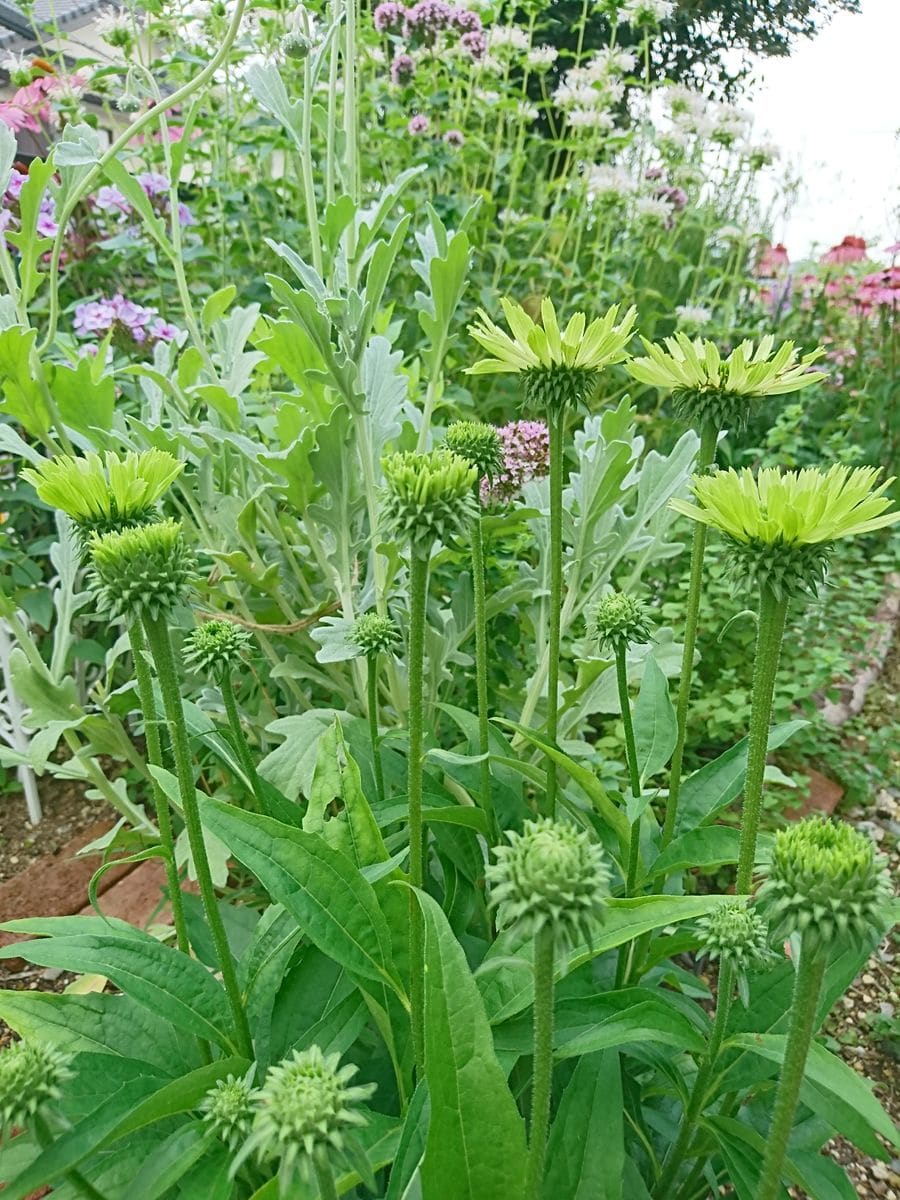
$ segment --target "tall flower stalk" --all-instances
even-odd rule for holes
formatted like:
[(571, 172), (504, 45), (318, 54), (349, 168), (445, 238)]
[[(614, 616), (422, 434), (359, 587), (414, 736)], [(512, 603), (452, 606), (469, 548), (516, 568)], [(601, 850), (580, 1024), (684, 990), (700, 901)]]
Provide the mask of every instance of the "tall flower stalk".
[[(613, 305), (604, 316), (587, 324), (585, 314), (576, 312), (561, 330), (553, 303), (545, 298), (540, 305), (541, 324), (537, 324), (522, 307), (504, 298), (501, 303), (511, 336), (494, 323), (482, 309), (478, 311), (478, 322), (468, 328), (473, 339), (491, 355), (467, 369), (470, 374), (511, 373), (521, 375), (526, 405), (546, 418), (550, 432), (548, 617), (547, 704), (546, 732), (550, 741), (556, 742), (558, 730), (563, 564), (562, 513), (564, 475), (564, 441), (568, 412), (591, 400), (603, 369), (625, 360), (637, 313), (630, 307), (619, 320), (620, 305)], [(556, 811), (558, 783), (556, 762), (547, 763), (545, 809), (551, 817)]]
[[(763, 337), (757, 345), (745, 340), (724, 359), (713, 342), (689, 339), (684, 333), (677, 333), (658, 346), (644, 340), (647, 357), (634, 359), (625, 367), (636, 380), (672, 393), (676, 415), (694, 427), (700, 438), (695, 468), (697, 476), (705, 474), (713, 466), (720, 432), (742, 433), (760, 402), (767, 397), (795, 392), (821, 381), (826, 375), (810, 368), (824, 351), (820, 348), (799, 358), (792, 342), (785, 342), (775, 351), (773, 337)], [(688, 714), (696, 646), (707, 529), (701, 524), (696, 524), (692, 536), (689, 583), (686, 604), (682, 662), (676, 705), (676, 741), (671, 763), (669, 788), (661, 844), (666, 846), (674, 835), (680, 796)]]
[(93, 536), (90, 545), (96, 594), (99, 605), (111, 618), (142, 623), (155, 668), (162, 698), (184, 819), (201, 897), (231, 1011), (238, 1053), (253, 1058), (252, 1043), (233, 959), (215, 893), (196, 796), (191, 752), (168, 621), (172, 609), (186, 596), (194, 565), (185, 545), (180, 522), (169, 520)]
[(900, 520), (900, 511), (889, 511), (891, 502), (885, 494), (893, 479), (876, 486), (880, 470), (835, 466), (826, 471), (814, 468), (783, 474), (776, 469), (736, 472), (731, 470), (693, 479), (694, 503), (676, 499), (670, 502), (673, 509), (723, 533), (737, 586), (755, 588), (759, 598), (759, 614), (738, 869), (736, 889), (739, 894), (750, 893), (762, 803), (764, 776), (775, 686), (788, 604), (792, 598), (816, 591), (824, 579), (831, 548), (837, 539), (877, 530)]
[(800, 954), (797, 965), (788, 1033), (756, 1200), (775, 1200), (780, 1193), (782, 1175), (809, 1050), (816, 1025), (823, 978), (828, 959), (840, 948), (870, 946), (885, 929), (890, 891), (887, 874), (871, 840), (848, 825), (810, 817), (776, 834), (771, 863), (756, 903), (769, 919), (775, 936), (782, 940), (799, 934)]
[(490, 824), (492, 842), (496, 841), (498, 833), (491, 791), (489, 724), (490, 712), (488, 697), (488, 663), (485, 566), (484, 558), (483, 518), (479, 500), (482, 479), (489, 485), (502, 469), (504, 460), (499, 434), (493, 426), (474, 422), (458, 422), (447, 428), (446, 447), (466, 461), (477, 472), (475, 495), (478, 506), (469, 526), (469, 534), (476, 648), (476, 684), (479, 742), (480, 802)]
[(496, 907), (498, 928), (514, 927), (533, 942), (534, 988), (533, 1023), (533, 1065), (529, 1143), (524, 1200), (540, 1200), (543, 1189), (552, 1086), (555, 980), (560, 958), (580, 940), (590, 940), (602, 916), (610, 875), (602, 848), (592, 842), (587, 832), (546, 817), (535, 821), (526, 821), (522, 833), (507, 831), (508, 843), (496, 847), (496, 861), (485, 869), (491, 889), (490, 904)]
[[(422, 889), (425, 876), (425, 843), (422, 811), (424, 735), (424, 652), (430, 554), (436, 541), (446, 542), (464, 535), (476, 514), (473, 490), (478, 473), (463, 459), (444, 448), (427, 453), (399, 452), (387, 457), (382, 464), (387, 487), (386, 520), (409, 554), (409, 618), (407, 652), (409, 735), (407, 770), (408, 819), (410, 850), (409, 878), (412, 889)], [(418, 901), (411, 890), (409, 911), (410, 947), (410, 996), (414, 1054), (420, 1077), (424, 1069), (424, 924)]]
[(350, 639), (366, 659), (367, 673), (367, 717), (377, 798), (380, 804), (384, 803), (386, 793), (380, 743), (380, 733), (378, 691), (378, 659), (381, 652), (389, 652), (397, 640), (398, 634), (393, 622), (387, 615), (383, 616), (376, 612), (370, 612), (357, 617), (350, 635)]

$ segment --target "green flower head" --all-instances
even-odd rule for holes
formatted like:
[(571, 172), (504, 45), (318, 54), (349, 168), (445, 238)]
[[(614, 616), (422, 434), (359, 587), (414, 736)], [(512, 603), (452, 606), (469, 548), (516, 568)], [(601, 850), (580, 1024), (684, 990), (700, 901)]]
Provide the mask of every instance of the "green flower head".
[(478, 515), (473, 490), (479, 474), (468, 462), (445, 447), (427, 453), (397, 452), (386, 457), (382, 463), (387, 489), (385, 509), (387, 522), (399, 538), (418, 548), (428, 548), (437, 540), (444, 543), (464, 534), (469, 524)]
[(71, 1056), (44, 1042), (32, 1041), (20, 1041), (12, 1044), (0, 1054), (0, 1136), (8, 1137), (12, 1129), (24, 1127), (39, 1111), (43, 1106), (61, 1098), (61, 1085), (73, 1075), (69, 1067)]
[(508, 844), (496, 847), (495, 862), (486, 868), (486, 878), (491, 886), (490, 904), (496, 907), (499, 927), (518, 925), (527, 935), (534, 935), (546, 926), (551, 926), (561, 947), (577, 944), (580, 939), (589, 941), (603, 914), (610, 875), (602, 848), (591, 841), (588, 833), (572, 825), (543, 818), (525, 822), (523, 832), (507, 831)]
[(740, 971), (756, 970), (767, 965), (772, 957), (769, 947), (768, 927), (762, 917), (744, 901), (735, 899), (726, 901), (697, 922), (703, 954), (712, 960), (719, 959), (724, 963), (728, 963)]
[(120, 531), (92, 536), (90, 550), (93, 569), (93, 584), (99, 607), (112, 618), (133, 621), (146, 617), (154, 619), (169, 612), (186, 594), (193, 572), (193, 560), (185, 544), (181, 522), (168, 520), (155, 524), (130, 527)]
[(107, 452), (104, 459), (93, 453), (82, 457), (62, 456), (47, 460), (38, 467), (22, 470), (22, 477), (32, 484), (41, 500), (61, 510), (73, 521), (85, 544), (92, 533), (102, 533), (130, 526), (151, 523), (157, 519), (157, 504), (185, 466), (164, 450), (151, 449), (140, 453), (130, 451), (122, 458), (114, 452)]
[(880, 529), (900, 520), (900, 511), (890, 511), (891, 501), (884, 493), (893, 481), (889, 479), (875, 487), (881, 470), (869, 467), (851, 468), (837, 464), (826, 471), (814, 467), (783, 473), (774, 468), (761, 469), (755, 476), (747, 468), (739, 473), (731, 469), (693, 478), (692, 486), (696, 503), (674, 498), (669, 504), (675, 511), (720, 530), (727, 538), (736, 575), (742, 580), (766, 584), (777, 595), (792, 595), (804, 590), (815, 591), (824, 578), (830, 548), (836, 540)]
[(381, 615), (374, 611), (363, 614), (356, 619), (350, 634), (350, 639), (360, 650), (364, 656), (372, 656), (391, 649), (399, 639), (399, 632), (390, 617)]
[(207, 1092), (199, 1107), (205, 1119), (213, 1129), (217, 1138), (233, 1152), (243, 1145), (250, 1134), (255, 1113), (254, 1102), (255, 1093), (251, 1081), (255, 1069), (254, 1065), (245, 1077), (238, 1079), (231, 1075), (217, 1081), (214, 1087)]
[(195, 672), (215, 677), (224, 669), (232, 669), (238, 665), (252, 641), (251, 633), (239, 626), (225, 620), (210, 620), (196, 627), (184, 639), (182, 655), (185, 665)]
[(652, 637), (652, 625), (644, 603), (640, 600), (623, 592), (614, 591), (601, 598), (588, 617), (588, 633), (590, 638), (598, 643), (601, 650), (615, 654), (619, 650), (635, 644), (648, 643)]
[(770, 925), (773, 936), (782, 939), (801, 933), (804, 944), (822, 950), (836, 943), (863, 948), (886, 930), (891, 892), (884, 860), (877, 855), (872, 840), (848, 824), (815, 816), (804, 819), (776, 833), (771, 862), (765, 870), (765, 880), (757, 895), (757, 906)]
[(504, 457), (499, 435), (495, 427), (484, 423), (469, 421), (460, 421), (448, 426), (444, 444), (450, 451), (463, 459), (476, 469), (479, 479), (486, 476), (490, 481), (503, 469)]
[(587, 402), (596, 387), (600, 372), (608, 366), (625, 361), (637, 314), (633, 306), (619, 320), (620, 306), (615, 304), (601, 317), (587, 323), (584, 313), (572, 315), (564, 330), (560, 328), (553, 302), (545, 298), (541, 303), (541, 324), (537, 324), (522, 307), (505, 298), (500, 301), (512, 336), (495, 324), (483, 310), (478, 310), (478, 322), (469, 327), (469, 334), (492, 356), (478, 362), (466, 370), (471, 374), (513, 373), (522, 375), (527, 405), (546, 411)]
[(262, 1160), (280, 1159), (280, 1178), (289, 1179), (296, 1168), (305, 1173), (312, 1160), (339, 1160), (348, 1133), (367, 1124), (366, 1118), (357, 1107), (375, 1091), (375, 1084), (351, 1085), (350, 1081), (358, 1070), (354, 1065), (339, 1066), (339, 1054), (325, 1056), (317, 1045), (301, 1051), (295, 1050), (290, 1058), (269, 1069), (262, 1087), (256, 1094), (257, 1111), (247, 1148)]
[(801, 357), (791, 341), (783, 342), (776, 351), (772, 335), (763, 336), (756, 346), (749, 340), (741, 343), (724, 359), (714, 342), (690, 338), (681, 331), (657, 345), (642, 339), (648, 357), (634, 359), (625, 367), (635, 379), (651, 386), (672, 391), (678, 416), (696, 426), (709, 422), (719, 429), (743, 430), (759, 402), (766, 397), (793, 393), (827, 378), (823, 372), (811, 370), (812, 364), (825, 353), (821, 347)]

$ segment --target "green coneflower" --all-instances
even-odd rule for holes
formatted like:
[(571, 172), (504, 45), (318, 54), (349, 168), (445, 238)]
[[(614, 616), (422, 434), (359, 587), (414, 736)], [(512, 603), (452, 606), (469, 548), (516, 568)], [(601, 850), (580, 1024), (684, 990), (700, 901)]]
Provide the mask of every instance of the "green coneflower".
[[(613, 305), (605, 315), (588, 323), (584, 313), (575, 313), (562, 329), (552, 301), (544, 299), (540, 305), (541, 324), (536, 323), (522, 307), (505, 298), (500, 301), (511, 333), (497, 326), (482, 309), (478, 311), (479, 321), (469, 327), (470, 336), (491, 355), (466, 369), (469, 374), (513, 373), (521, 377), (526, 405), (536, 408), (547, 416), (550, 443), (549, 512), (550, 551), (548, 569), (549, 584), (547, 670), (547, 735), (555, 743), (558, 730), (560, 650), (563, 569), (562, 518), (564, 436), (568, 410), (590, 400), (596, 390), (603, 369), (626, 360), (637, 314), (633, 306), (620, 316), (621, 306)], [(547, 766), (546, 811), (555, 816), (558, 768), (552, 759)]]
[(485, 477), (492, 479), (502, 470), (504, 459), (502, 445), (498, 431), (494, 426), (484, 423), (472, 421), (458, 421), (448, 427), (445, 437), (445, 446), (453, 453), (467, 461), (478, 472), (478, 478)]
[(546, 818), (525, 822), (522, 833), (507, 831), (508, 844), (499, 844), (495, 850), (495, 860), (484, 873), (491, 889), (490, 904), (496, 908), (499, 927), (516, 926), (534, 940), (534, 1033), (532, 1099), (525, 1200), (539, 1200), (543, 1185), (552, 1082), (553, 1023), (556, 955), (582, 939), (589, 940), (603, 916), (610, 874), (602, 848), (591, 841), (587, 832), (572, 825)]
[(112, 617), (135, 621), (148, 617), (154, 619), (167, 614), (184, 598), (193, 574), (194, 560), (186, 545), (181, 522), (170, 519), (153, 524), (137, 525), (102, 534), (93, 534), (88, 546), (94, 573), (94, 588), (100, 608)]
[(69, 1065), (73, 1057), (47, 1043), (29, 1040), (16, 1042), (0, 1053), (0, 1137), (8, 1138), (12, 1129), (26, 1127), (44, 1106), (61, 1098), (61, 1086), (73, 1075)]
[(872, 840), (847, 824), (812, 816), (776, 833), (771, 862), (765, 870), (765, 881), (756, 902), (778, 937), (799, 936), (800, 949), (791, 1007), (791, 1018), (756, 1200), (774, 1200), (781, 1192), (781, 1178), (810, 1046), (815, 1030), (819, 998), (830, 952), (870, 944), (886, 931), (889, 921), (890, 885), (884, 862), (877, 854)]
[(852, 468), (836, 465), (825, 471), (815, 468), (783, 473), (776, 469), (713, 472), (693, 479), (694, 503), (679, 499), (670, 500), (671, 507), (701, 524), (717, 528), (725, 537), (733, 572), (739, 582), (753, 584), (759, 591), (759, 616), (737, 891), (748, 893), (754, 864), (772, 702), (788, 602), (805, 591), (815, 593), (825, 576), (829, 555), (835, 540), (876, 530), (900, 521), (900, 511), (890, 511), (891, 499), (884, 494), (893, 479), (876, 486), (880, 471), (872, 467)]
[(386, 484), (385, 521), (399, 539), (417, 546), (430, 546), (437, 540), (444, 542), (463, 535), (476, 510), (473, 489), (478, 472), (466, 461), (444, 447), (422, 454), (412, 451), (400, 451), (387, 456), (382, 463)]
[(331, 1165), (343, 1161), (343, 1152), (354, 1131), (365, 1126), (368, 1119), (357, 1109), (375, 1090), (375, 1084), (355, 1085), (350, 1083), (359, 1068), (351, 1064), (341, 1066), (339, 1054), (325, 1055), (316, 1045), (304, 1050), (295, 1050), (291, 1057), (270, 1068), (261, 1087), (255, 1094), (256, 1114), (251, 1134), (245, 1145), (246, 1153), (255, 1153), (262, 1161), (279, 1160), (278, 1172), (282, 1195), (287, 1196), (295, 1172), (306, 1178), (315, 1177), (322, 1200), (333, 1200), (337, 1195)]
[(603, 650), (614, 653), (620, 648), (649, 642), (652, 637), (652, 623), (644, 603), (638, 598), (622, 592), (612, 591), (598, 601), (588, 618), (588, 635)]
[(360, 615), (355, 621), (348, 639), (357, 647), (360, 654), (366, 658), (367, 676), (367, 713), (377, 796), (379, 803), (383, 803), (386, 796), (380, 745), (378, 702), (378, 656), (382, 653), (390, 652), (399, 640), (399, 631), (391, 618), (373, 611)]
[(87, 542), (91, 534), (120, 529), (126, 526), (151, 523), (158, 519), (157, 504), (185, 466), (167, 451), (152, 449), (138, 453), (129, 450), (123, 458), (111, 450), (102, 459), (94, 452), (83, 457), (65, 456), (49, 459), (36, 468), (26, 468), (20, 473), (35, 489), (40, 499), (64, 512), (73, 522), (83, 542)]
[(251, 1082), (256, 1069), (254, 1065), (243, 1078), (237, 1078), (232, 1075), (218, 1081), (207, 1093), (199, 1105), (199, 1109), (219, 1140), (233, 1153), (243, 1146), (251, 1132), (255, 1115), (254, 1102), (256, 1094)]
[(672, 392), (677, 415), (698, 427), (707, 420), (719, 429), (744, 430), (758, 402), (767, 397), (793, 393), (826, 379), (825, 373), (810, 368), (825, 352), (822, 347), (801, 356), (792, 341), (785, 341), (775, 350), (775, 337), (766, 334), (756, 345), (750, 340), (743, 341), (724, 359), (714, 342), (692, 338), (679, 331), (660, 345), (641, 339), (648, 357), (632, 359), (625, 368), (639, 382)]
[(215, 678), (224, 670), (230, 670), (238, 666), (252, 642), (252, 636), (247, 630), (229, 621), (219, 620), (209, 620), (199, 625), (186, 636), (182, 645), (182, 658), (186, 666), (195, 671)]

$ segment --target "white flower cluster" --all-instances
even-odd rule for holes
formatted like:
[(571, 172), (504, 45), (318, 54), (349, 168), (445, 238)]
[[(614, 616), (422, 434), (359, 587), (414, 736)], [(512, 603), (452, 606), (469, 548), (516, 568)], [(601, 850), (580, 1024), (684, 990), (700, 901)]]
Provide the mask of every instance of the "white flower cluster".
[(539, 45), (531, 48), (528, 52), (527, 57), (528, 65), (534, 69), (543, 71), (549, 69), (557, 59), (559, 52), (553, 45)]
[(672, 204), (663, 198), (650, 195), (643, 195), (637, 197), (634, 203), (634, 211), (636, 216), (648, 223), (668, 225), (674, 212), (674, 208)]
[(590, 201), (621, 199), (638, 192), (639, 184), (623, 166), (615, 164), (592, 164), (586, 169), (584, 177), (586, 195)]
[(700, 305), (685, 304), (676, 306), (675, 310), (678, 320), (679, 327), (686, 326), (699, 328), (709, 323), (712, 318), (712, 312), (707, 308)]
[(619, 74), (633, 68), (635, 61), (630, 52), (605, 49), (598, 52), (584, 65), (573, 67), (566, 71), (561, 82), (553, 93), (553, 101), (566, 112), (566, 120), (569, 127), (610, 129), (614, 128), (614, 118), (610, 110), (624, 97), (625, 85)]
[(728, 147), (733, 146), (748, 133), (752, 123), (751, 114), (733, 105), (718, 102), (679, 84), (667, 89), (666, 96), (673, 128), (665, 135), (672, 140), (681, 139), (684, 144), (692, 136)]
[(528, 33), (520, 27), (516, 26), (493, 25), (487, 32), (487, 43), (490, 50), (505, 50), (521, 52), (528, 51), (530, 46), (530, 39)]
[(670, 0), (625, 0), (624, 4), (619, 8), (617, 16), (620, 21), (626, 22), (634, 26), (645, 26), (658, 25), (670, 19), (675, 10), (675, 4)]

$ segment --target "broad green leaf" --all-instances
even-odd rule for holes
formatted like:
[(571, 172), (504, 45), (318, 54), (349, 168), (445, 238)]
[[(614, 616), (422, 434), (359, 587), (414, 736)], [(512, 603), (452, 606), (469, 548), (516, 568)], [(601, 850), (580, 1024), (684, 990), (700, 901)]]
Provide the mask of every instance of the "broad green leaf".
[(79, 994), (5, 990), (0, 993), (0, 1017), (22, 1037), (40, 1038), (70, 1053), (111, 1053), (142, 1060), (170, 1074), (179, 1074), (199, 1061), (196, 1043), (180, 1036), (169, 1023), (158, 1018), (130, 996), (104, 993)]
[[(722, 902), (719, 896), (651, 896), (626, 899), (613, 899), (607, 902), (604, 922), (597, 932), (592, 945), (576, 947), (570, 955), (567, 969), (571, 971), (600, 955), (659, 927), (704, 916)], [(504, 934), (494, 943), (478, 971), (477, 978), (492, 1025), (507, 1019), (531, 1005), (533, 997), (533, 975), (530, 958), (530, 943), (517, 943), (514, 935)]]
[[(800, 1100), (836, 1129), (853, 1139), (865, 1152), (878, 1157), (888, 1158), (874, 1134), (878, 1134), (894, 1147), (900, 1147), (900, 1133), (873, 1093), (871, 1085), (841, 1059), (814, 1040), (809, 1049)], [(782, 1063), (787, 1035), (765, 1034), (737, 1035), (729, 1039), (725, 1046), (736, 1046), (775, 1063)]]
[[(738, 828), (721, 825), (712, 825), (693, 830), (674, 839), (658, 856), (650, 870), (651, 876), (670, 875), (692, 868), (708, 869), (738, 861), (741, 834)], [(757, 848), (757, 862), (765, 862), (770, 855), (773, 835), (762, 833), (759, 838)]]
[(636, 748), (640, 777), (643, 782), (653, 777), (666, 766), (674, 749), (677, 736), (677, 726), (675, 714), (670, 698), (667, 679), (654, 658), (649, 657), (646, 664), (639, 694), (634, 706), (633, 719)]
[[(348, 749), (338, 718), (318, 741), (316, 766), (310, 790), (308, 809), (303, 821), (304, 831), (322, 836), (330, 845), (342, 852), (360, 868), (389, 860), (380, 830), (367, 800), (362, 791), (359, 769)], [(338, 814), (326, 819), (326, 812), (336, 801), (339, 809)]]
[[(744, 738), (718, 758), (705, 765), (686, 779), (682, 785), (675, 834), (682, 834), (710, 821), (740, 794), (746, 778), (748, 739)], [(770, 752), (783, 744), (796, 732), (809, 723), (804, 721), (790, 721), (773, 727), (769, 732), (768, 748)]]
[(237, 287), (233, 284), (228, 284), (214, 292), (205, 300), (201, 313), (201, 321), (204, 329), (208, 330), (225, 315), (237, 295)]
[(215, 1153), (209, 1154), (190, 1170), (180, 1182), (178, 1193), (178, 1200), (232, 1200), (234, 1186), (231, 1174), (231, 1154), (222, 1146)]
[(390, 931), (373, 889), (347, 857), (316, 836), (264, 816), (238, 810), (229, 805), (206, 798), (201, 805), (204, 823), (224, 841), (234, 855), (259, 878), (273, 898), (290, 911), (308, 937), (325, 953), (336, 959), (350, 974), (360, 979), (386, 982), (400, 991), (399, 979), (393, 963)]
[(545, 1200), (623, 1200), (623, 1179), (625, 1152), (621, 1068), (618, 1054), (614, 1049), (581, 1057), (562, 1096), (551, 1131), (547, 1154), (547, 1168), (543, 1192)]
[(179, 1028), (220, 1045), (230, 1044), (233, 1033), (224, 991), (221, 985), (200, 962), (147, 936), (135, 937), (108, 930), (104, 933), (53, 937), (17, 944), (0, 949), (0, 958), (21, 957), (40, 965), (81, 973), (103, 974), (149, 1010)]
[(159, 1200), (187, 1174), (206, 1152), (214, 1135), (208, 1124), (196, 1120), (180, 1127), (163, 1140), (153, 1154), (146, 1159), (131, 1183), (130, 1194), (143, 1200)]
[(624, 1012), (616, 1014), (599, 1023), (592, 1029), (564, 1043), (555, 1053), (558, 1058), (576, 1057), (633, 1042), (637, 1043), (658, 1042), (671, 1047), (701, 1054), (706, 1043), (694, 1024), (685, 1016), (660, 1000), (648, 1000)]
[(97, 359), (83, 358), (74, 369), (59, 364), (53, 372), (50, 389), (62, 419), (66, 425), (86, 435), (93, 441), (97, 440), (98, 430), (101, 435), (111, 430), (115, 403), (115, 385), (111, 376), (97, 373)]
[(438, 904), (428, 894), (417, 892), (425, 927), (425, 1075), (431, 1101), (431, 1115), (422, 1170), (423, 1194), (447, 1200), (508, 1200), (523, 1195), (525, 1155), (525, 1129), (493, 1047), (491, 1033), (480, 997), (463, 952)]
[[(765, 1151), (765, 1143), (760, 1134), (736, 1119), (713, 1115), (702, 1122), (713, 1132), (726, 1165), (728, 1178), (734, 1187), (738, 1200), (755, 1200), (758, 1188), (760, 1171)], [(787, 1200), (787, 1192), (779, 1187), (778, 1200)]]

